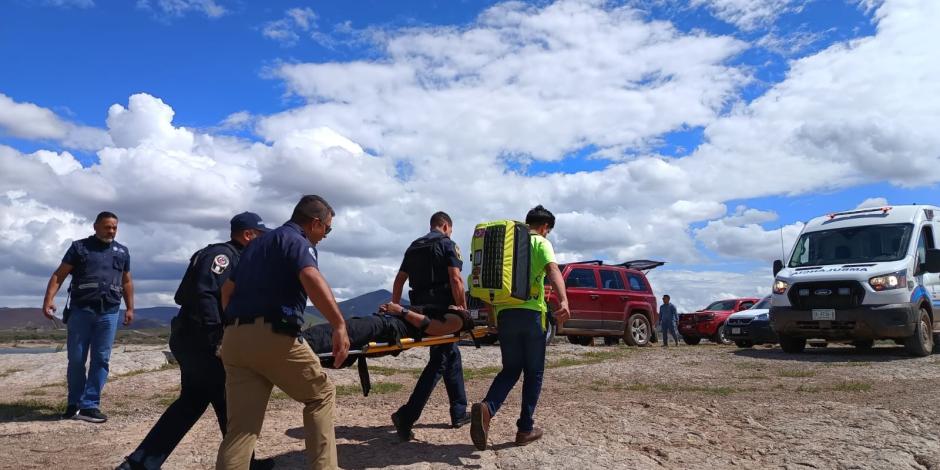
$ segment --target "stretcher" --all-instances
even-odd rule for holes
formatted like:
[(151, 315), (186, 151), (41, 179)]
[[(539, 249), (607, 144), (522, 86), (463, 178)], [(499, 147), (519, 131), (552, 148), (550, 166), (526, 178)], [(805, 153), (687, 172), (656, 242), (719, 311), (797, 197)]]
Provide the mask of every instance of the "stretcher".
[[(368, 371), (367, 358), (373, 358), (391, 355), (396, 355), (403, 351), (416, 348), (455, 343), (465, 339), (473, 340), (475, 345), (479, 347), (478, 340), (491, 332), (488, 326), (476, 326), (473, 330), (447, 335), (422, 338), (418, 340), (411, 338), (403, 338), (397, 342), (392, 343), (371, 342), (359, 349), (349, 351), (348, 356), (342, 367), (350, 367), (354, 361), (357, 365), (363, 396), (368, 396), (371, 389), (371, 382)], [(322, 365), (327, 366), (332, 366), (333, 353), (317, 353)]]

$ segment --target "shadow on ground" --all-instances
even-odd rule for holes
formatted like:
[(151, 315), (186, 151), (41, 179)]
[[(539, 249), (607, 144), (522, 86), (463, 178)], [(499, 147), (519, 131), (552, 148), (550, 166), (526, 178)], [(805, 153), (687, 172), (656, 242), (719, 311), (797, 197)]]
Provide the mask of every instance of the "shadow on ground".
[(880, 363), (894, 361), (915, 359), (907, 354), (903, 347), (891, 346), (877, 346), (868, 350), (862, 350), (852, 347), (832, 347), (820, 348), (807, 346), (804, 352), (795, 354), (785, 353), (779, 349), (738, 349), (731, 353), (738, 356), (759, 359), (811, 363), (876, 362)]
[[(479, 459), (472, 444), (442, 444), (417, 440), (408, 442), (401, 442), (395, 435), (391, 426), (337, 426), (336, 431), (337, 440), (355, 441), (337, 445), (339, 467), (350, 469), (359, 469), (398, 465), (412, 465), (421, 463), (436, 464), (443, 464), (453, 467), (480, 468), (480, 465), (464, 463), (466, 459), (474, 460)], [(293, 451), (275, 457), (278, 468), (305, 468), (306, 462), (304, 451)], [(302, 427), (288, 429), (285, 434), (296, 439), (304, 439), (304, 431)]]
[(60, 413), (64, 412), (64, 404), (60, 405), (53, 404), (37, 400), (25, 400), (9, 403), (0, 403), (0, 423), (19, 421), (45, 421), (58, 419)]

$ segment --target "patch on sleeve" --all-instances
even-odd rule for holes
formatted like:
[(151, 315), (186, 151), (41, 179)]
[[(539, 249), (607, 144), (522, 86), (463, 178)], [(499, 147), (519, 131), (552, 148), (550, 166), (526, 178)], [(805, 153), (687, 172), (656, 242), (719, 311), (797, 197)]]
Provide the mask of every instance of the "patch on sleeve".
[(317, 253), (314, 247), (308, 247), (308, 251), (310, 255), (314, 260), (314, 261), (318, 261), (317, 257)]
[(455, 243), (454, 242), (453, 246), (458, 260), (463, 261), (461, 252), (459, 247), (460, 246)]
[(218, 274), (222, 274), (226, 270), (230, 263), (229, 259), (225, 254), (220, 254), (215, 257), (212, 265), (210, 269), (213, 273)]

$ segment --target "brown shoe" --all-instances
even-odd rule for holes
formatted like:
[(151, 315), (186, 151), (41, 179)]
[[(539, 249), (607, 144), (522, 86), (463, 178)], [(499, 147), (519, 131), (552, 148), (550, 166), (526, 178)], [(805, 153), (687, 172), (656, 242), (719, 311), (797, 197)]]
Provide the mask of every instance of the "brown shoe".
[(488, 405), (483, 402), (478, 403), (474, 403), (471, 408), (471, 425), (470, 429), (471, 439), (473, 443), (478, 450), (485, 450), (487, 445), (489, 426), (491, 417)]
[(515, 442), (516, 446), (523, 446), (533, 442), (539, 439), (543, 436), (543, 431), (539, 428), (535, 427), (529, 432), (517, 432)]

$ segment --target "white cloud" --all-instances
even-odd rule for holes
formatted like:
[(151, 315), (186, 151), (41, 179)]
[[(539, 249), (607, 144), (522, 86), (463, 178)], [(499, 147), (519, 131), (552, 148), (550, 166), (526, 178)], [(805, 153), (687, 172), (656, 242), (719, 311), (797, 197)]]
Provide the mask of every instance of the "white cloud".
[(267, 38), (275, 40), (286, 46), (291, 46), (297, 43), (301, 34), (305, 34), (316, 29), (316, 22), (317, 16), (315, 12), (307, 6), (303, 8), (293, 8), (286, 10), (284, 16), (280, 19), (267, 22), (261, 27), (262, 35)]
[(807, 0), (691, 0), (690, 4), (693, 8), (703, 6), (709, 9), (715, 16), (744, 30), (752, 30), (771, 23), (778, 17), (786, 13), (801, 10)]
[(100, 129), (78, 125), (64, 120), (52, 111), (32, 103), (18, 102), (4, 94), (0, 93), (0, 135), (4, 134), (28, 140), (49, 140), (59, 142), (66, 147), (89, 150), (95, 150), (101, 148), (109, 142), (107, 134)]
[(888, 200), (883, 197), (872, 197), (874, 198), (869, 198), (861, 202), (855, 209), (860, 209), (876, 207), (881, 207), (888, 206)]
[(227, 9), (220, 5), (214, 0), (137, 0), (137, 8), (149, 10), (154, 10), (164, 15), (180, 17), (190, 12), (196, 12), (204, 14), (210, 18), (217, 18), (229, 13)]
[(773, 278), (769, 263), (765, 269), (742, 273), (710, 271), (666, 270), (660, 268), (654, 269), (647, 276), (659, 303), (663, 294), (668, 294), (680, 313), (690, 312), (704, 308), (713, 301), (732, 298), (747, 297), (761, 298), (769, 294)]
[[(0, 226), (0, 233), (18, 233), (26, 245), (0, 244), (1, 262), (18, 273), (51, 272), (65, 237), (86, 233), (89, 218), (100, 209), (116, 210), (122, 218), (121, 238), (131, 247), (141, 281), (165, 281), (178, 276), (189, 252), (222, 235), (229, 216), (252, 209), (274, 225), (286, 219), (299, 194), (322, 193), (338, 210), (334, 231), (322, 245), (324, 273), (343, 298), (389, 284), (406, 245), (425, 230), (430, 213), (446, 209), (455, 219), (456, 241), (466, 248), (473, 223), (494, 218), (523, 218), (526, 210), (540, 202), (558, 215), (558, 224), (551, 237), (563, 261), (581, 258), (659, 258), (674, 263), (708, 262), (699, 247), (748, 263), (779, 257), (779, 235), (772, 213), (739, 207), (726, 215), (727, 201), (840, 188), (877, 180), (908, 186), (938, 181), (940, 63), (932, 60), (940, 12), (938, 3), (894, 0), (878, 6), (876, 36), (834, 45), (814, 55), (792, 61), (788, 77), (749, 105), (736, 101), (747, 74), (727, 62), (746, 46), (733, 38), (681, 32), (665, 22), (648, 22), (629, 8), (568, 1), (540, 7), (501, 3), (464, 28), (422, 27), (387, 31), (382, 43), (384, 55), (373, 61), (283, 65), (277, 71), (292, 92), (309, 100), (306, 105), (259, 119), (256, 130), (266, 142), (254, 142), (174, 126), (172, 107), (151, 95), (136, 95), (108, 111), (110, 145), (98, 152), (99, 164), (77, 170), (66, 153), (26, 155), (0, 145), (0, 194), (14, 192), (0, 208), (24, 220)], [(697, 309), (716, 296), (764, 294), (771, 280), (768, 271), (741, 274), (660, 269), (651, 274), (658, 292), (671, 291)], [(506, 163), (552, 161), (589, 145), (615, 160), (604, 170), (531, 175), (512, 170)], [(676, 159), (647, 154), (649, 146), (669, 131), (704, 125), (707, 143), (687, 157)], [(42, 244), (41, 262), (20, 259), (18, 252), (30, 243)], [(798, 224), (784, 224), (785, 245), (797, 230)], [(693, 232), (689, 224), (704, 221), (707, 225)], [(161, 291), (141, 292), (157, 299)]]
[(242, 129), (250, 125), (254, 121), (254, 117), (250, 112), (243, 110), (228, 115), (218, 126), (219, 129), (228, 130)]

